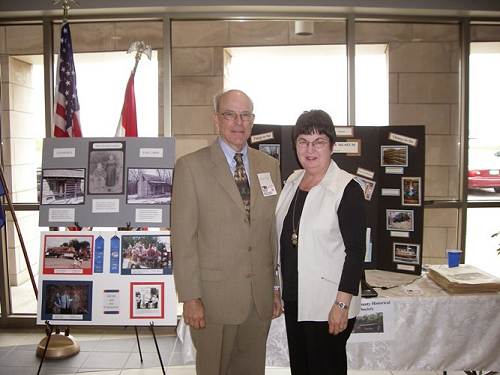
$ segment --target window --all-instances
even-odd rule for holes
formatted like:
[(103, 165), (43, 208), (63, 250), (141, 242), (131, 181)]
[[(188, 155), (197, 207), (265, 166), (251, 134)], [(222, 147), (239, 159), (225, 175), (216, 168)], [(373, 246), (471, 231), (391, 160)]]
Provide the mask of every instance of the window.
[(248, 93), (254, 102), (256, 117), (255, 122), (262, 124), (287, 125), (294, 125), (298, 117), (303, 111), (313, 109), (322, 109), (328, 112), (332, 118), (334, 123), (340, 125), (347, 123), (347, 70), (346, 49), (345, 45), (295, 46), (227, 48), (226, 53), (229, 57), (229, 61), (226, 65), (224, 89), (238, 88)]
[[(134, 54), (128, 54), (123, 50), (122, 52), (74, 53), (75, 64), (77, 79), (77, 88), (80, 107), (80, 118), (83, 137), (114, 137), (124, 99), (125, 89), (132, 69), (134, 65)], [(153, 137), (158, 135), (158, 66), (157, 51), (153, 51), (151, 61), (143, 54), (137, 69), (134, 82), (135, 90), (138, 130), (139, 136), (146, 136)], [(57, 55), (54, 60), (57, 65)]]
[(498, 87), (500, 87), (500, 43), (496, 42), (484, 42), (480, 43), (471, 43), (470, 66), (470, 96), (469, 102), (470, 106), (469, 125), (469, 155), (468, 176), (469, 200), (500, 200), (500, 125), (500, 108), (498, 104)]
[(497, 255), (497, 250), (500, 246), (500, 236), (492, 237), (492, 235), (500, 231), (500, 226), (498, 220), (500, 216), (500, 207), (492, 208), (469, 208), (467, 211), (467, 233), (466, 242), (465, 263), (473, 265), (500, 278), (500, 255)]
[(385, 126), (389, 125), (389, 76), (387, 50), (387, 44), (357, 44), (356, 48), (355, 67), (356, 125), (361, 126)]

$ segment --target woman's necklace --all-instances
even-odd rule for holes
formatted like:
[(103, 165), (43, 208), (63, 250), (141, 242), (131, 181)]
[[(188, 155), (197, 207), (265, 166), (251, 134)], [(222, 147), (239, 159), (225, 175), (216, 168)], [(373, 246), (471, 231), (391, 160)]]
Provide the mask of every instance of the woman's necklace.
[(294, 200), (292, 212), (292, 230), (291, 241), (293, 246), (297, 248), (298, 242), (298, 232), (300, 223), (300, 219), (299, 217), (299, 222), (297, 224), (297, 229), (295, 226), (295, 214), (297, 198), (299, 194), (299, 188), (297, 188), (294, 198)]

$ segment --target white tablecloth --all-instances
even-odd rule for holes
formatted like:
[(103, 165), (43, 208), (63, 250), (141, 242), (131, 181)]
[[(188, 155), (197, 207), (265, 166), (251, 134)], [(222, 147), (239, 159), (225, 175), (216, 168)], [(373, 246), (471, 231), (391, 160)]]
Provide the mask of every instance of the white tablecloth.
[[(419, 296), (409, 296), (405, 290), (409, 286), (401, 286), (393, 289), (383, 290), (377, 289), (380, 297), (389, 298), (394, 306), (394, 324), (395, 332), (393, 340), (355, 343), (347, 343), (347, 354), (350, 369), (376, 370), (431, 370), (435, 371), (450, 370), (483, 370), (500, 371), (500, 293), (451, 295), (444, 291), (431, 280), (425, 276), (411, 284), (410, 288), (423, 291)], [(266, 366), (289, 366), (284, 318), (282, 316), (272, 322), (267, 344)], [(381, 271), (368, 271), (367, 278), (371, 285), (384, 286), (399, 285), (412, 281), (416, 276), (398, 274)], [(182, 353), (185, 363), (194, 362), (195, 354), (188, 329), (181, 320), (178, 329), (178, 335), (183, 344)]]

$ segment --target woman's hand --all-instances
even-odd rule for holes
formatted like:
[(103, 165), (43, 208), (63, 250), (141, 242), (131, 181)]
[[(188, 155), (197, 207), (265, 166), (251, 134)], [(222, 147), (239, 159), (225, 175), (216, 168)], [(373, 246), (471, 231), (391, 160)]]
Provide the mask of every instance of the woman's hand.
[(329, 327), (329, 333), (335, 335), (336, 335), (345, 330), (347, 326), (348, 316), (348, 309), (341, 309), (334, 304), (333, 304), (330, 310), (328, 319)]
[[(348, 321), (348, 308), (343, 309), (338, 306), (334, 303), (331, 308), (329, 314), (328, 318), (329, 328), (329, 333), (334, 335), (338, 334), (346, 329)], [(336, 301), (345, 303), (344, 304), (348, 307), (352, 299), (352, 295), (341, 291), (339, 291), (337, 295)]]

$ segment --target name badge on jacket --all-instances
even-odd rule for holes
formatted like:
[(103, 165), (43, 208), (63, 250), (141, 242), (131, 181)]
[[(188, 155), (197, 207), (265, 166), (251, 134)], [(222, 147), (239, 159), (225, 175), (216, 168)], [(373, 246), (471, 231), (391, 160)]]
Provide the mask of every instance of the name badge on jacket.
[(261, 190), (264, 196), (270, 196), (278, 194), (271, 178), (271, 176), (269, 172), (264, 172), (266, 173), (258, 173), (257, 175), (260, 185)]

